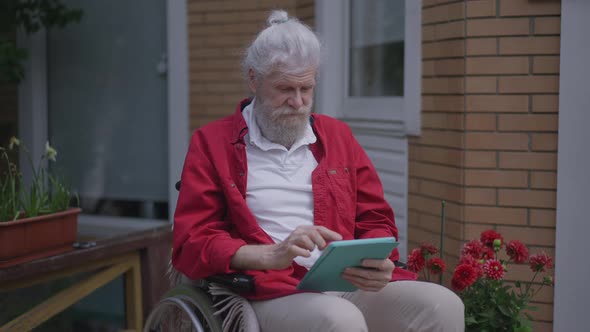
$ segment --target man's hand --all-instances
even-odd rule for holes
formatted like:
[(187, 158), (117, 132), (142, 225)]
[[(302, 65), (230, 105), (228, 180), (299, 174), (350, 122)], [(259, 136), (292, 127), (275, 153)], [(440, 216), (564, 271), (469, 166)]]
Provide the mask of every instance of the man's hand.
[(326, 248), (327, 242), (343, 239), (341, 235), (322, 226), (299, 226), (281, 243), (270, 245), (246, 245), (237, 250), (231, 260), (230, 267), (235, 270), (265, 270), (284, 269), (291, 266), (294, 258), (298, 256), (309, 257), (316, 246), (320, 249)]
[(346, 268), (342, 275), (342, 278), (348, 281), (359, 289), (367, 291), (378, 291), (385, 287), (391, 279), (393, 271), (395, 267), (394, 263), (389, 259), (382, 260), (366, 259), (362, 263), (363, 267), (355, 268), (357, 267)]
[(292, 263), (293, 259), (298, 256), (309, 257), (316, 246), (321, 250), (324, 249), (329, 241), (339, 240), (343, 239), (341, 235), (322, 226), (299, 226), (282, 242), (275, 246), (271, 254), (270, 263), (273, 268), (271, 269), (283, 269), (289, 267)]

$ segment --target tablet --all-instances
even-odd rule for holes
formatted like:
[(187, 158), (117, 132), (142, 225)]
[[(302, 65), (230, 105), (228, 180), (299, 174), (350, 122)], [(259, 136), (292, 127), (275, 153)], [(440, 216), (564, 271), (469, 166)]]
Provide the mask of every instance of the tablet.
[(332, 241), (323, 251), (321, 255), (297, 286), (297, 290), (318, 291), (356, 291), (356, 287), (342, 278), (341, 275), (345, 268), (350, 267), (360, 266), (363, 259), (384, 259), (389, 257), (393, 249), (399, 244), (394, 237), (386, 237), (384, 238), (377, 238), (353, 240)]

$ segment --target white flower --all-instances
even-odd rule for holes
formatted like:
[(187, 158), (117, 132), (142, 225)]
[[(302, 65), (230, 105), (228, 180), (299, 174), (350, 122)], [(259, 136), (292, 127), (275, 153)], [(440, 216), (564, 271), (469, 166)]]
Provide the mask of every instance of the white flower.
[(45, 154), (48, 159), (49, 160), (56, 161), (57, 152), (54, 148), (50, 146), (49, 142), (46, 142), (45, 147)]
[(9, 144), (9, 148), (11, 151), (14, 147), (15, 146), (19, 146), (21, 141), (14, 136), (13, 135), (10, 139)]

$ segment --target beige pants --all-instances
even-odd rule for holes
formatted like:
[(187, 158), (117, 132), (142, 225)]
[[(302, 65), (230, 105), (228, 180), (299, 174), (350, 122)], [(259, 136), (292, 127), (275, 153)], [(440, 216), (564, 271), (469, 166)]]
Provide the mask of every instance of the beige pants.
[(367, 331), (376, 332), (387, 331), (398, 332), (407, 331), (412, 332), (417, 331), (424, 332), (435, 331), (439, 332), (464, 331), (464, 306), (458, 296), (446, 288), (432, 283), (413, 281), (400, 281), (391, 283), (379, 292), (358, 291), (349, 293), (330, 292), (326, 293), (302, 293), (265, 301), (251, 301), (263, 332), (318, 331), (326, 332), (331, 331), (346, 332)]

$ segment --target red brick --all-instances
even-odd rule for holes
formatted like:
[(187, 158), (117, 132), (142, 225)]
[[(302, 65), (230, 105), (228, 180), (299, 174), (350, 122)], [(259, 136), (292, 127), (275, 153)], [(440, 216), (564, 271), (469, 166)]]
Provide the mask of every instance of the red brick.
[(466, 97), (466, 110), (469, 112), (528, 112), (529, 104), (529, 96), (505, 95), (470, 95)]
[(533, 60), (533, 73), (538, 74), (559, 74), (560, 70), (560, 56), (536, 56)]
[(437, 58), (450, 57), (459, 57), (463, 56), (465, 52), (464, 41), (462, 40), (450, 40), (446, 41), (442, 41), (430, 43), (422, 43), (422, 55), (423, 59)]
[(535, 133), (531, 134), (532, 146), (532, 151), (557, 151), (558, 143), (558, 134), (539, 134)]
[(445, 129), (460, 130), (464, 129), (463, 118), (461, 114), (452, 113), (426, 112), (422, 112), (422, 128), (439, 129)]
[(449, 94), (453, 93), (458, 94), (464, 92), (464, 78), (422, 78), (422, 93), (427, 94)]
[(457, 148), (463, 148), (463, 133), (454, 131), (445, 131), (429, 129), (423, 129), (420, 139), (420, 143), (429, 145), (434, 146), (446, 147)]
[(530, 20), (527, 18), (491, 18), (487, 19), (473, 19), (467, 20), (467, 36), (473, 37), (475, 36), (479, 37), (488, 36), (505, 36), (524, 35), (528, 35), (530, 31)]
[[(422, 27), (425, 28), (431, 28), (431, 31), (426, 30), (427, 34), (427, 37), (432, 37), (432, 40), (443, 40), (447, 39), (460, 38), (464, 37), (465, 33), (464, 21), (456, 21), (452, 22), (449, 22), (427, 26)], [(427, 39), (424, 40), (427, 41)]]
[(528, 135), (516, 133), (483, 133), (471, 132), (466, 134), (466, 145), (467, 149), (488, 150), (510, 150), (514, 151), (523, 150), (527, 150), (529, 141)]
[(500, 131), (558, 131), (558, 116), (553, 114), (500, 114), (498, 120), (498, 127)]
[(498, 204), (502, 206), (517, 207), (525, 207), (548, 208), (555, 208), (556, 204), (556, 195), (555, 191), (536, 190), (516, 189), (498, 189), (498, 195), (499, 199)]
[(465, 151), (465, 167), (474, 168), (495, 168), (497, 164), (496, 152), (484, 151)]
[(493, 205), (497, 204), (496, 195), (496, 189), (484, 188), (479, 188), (465, 187), (465, 195), (464, 200), (465, 204), (486, 205)]
[(560, 50), (560, 37), (548, 37), (504, 37), (500, 38), (499, 49), (499, 53), (503, 55), (525, 55), (548, 54), (559, 54)]
[(424, 76), (440, 76), (463, 75), (465, 72), (465, 61), (462, 59), (444, 59), (442, 60), (431, 60), (422, 62), (423, 67), (422, 74)]
[(536, 35), (543, 34), (560, 34), (560, 27), (561, 21), (560, 17), (536, 17), (534, 21), (534, 32)]
[(437, 95), (432, 96), (422, 96), (422, 111), (432, 111), (455, 112), (463, 112), (464, 108), (464, 96), (453, 96)]
[(496, 16), (496, 0), (472, 0), (467, 2), (467, 17), (473, 18), (474, 17), (485, 17)]
[(513, 239), (517, 239), (528, 245), (554, 246), (555, 242), (555, 230), (553, 229), (542, 228), (510, 226), (498, 226), (497, 231), (502, 234), (508, 235)]
[(556, 172), (531, 172), (531, 188), (538, 189), (556, 189), (557, 185), (557, 176)]
[(496, 93), (497, 78), (493, 77), (466, 77), (465, 82), (465, 92), (470, 93)]
[(542, 170), (556, 170), (557, 166), (557, 153), (528, 152), (499, 152), (499, 162), (500, 168), (507, 169), (519, 169)]
[(467, 169), (465, 172), (465, 184), (468, 186), (493, 187), (523, 188), (528, 187), (528, 173), (524, 171), (489, 170), (471, 170)]
[(446, 148), (423, 146), (411, 146), (409, 150), (409, 157), (411, 161), (421, 161), (430, 163), (441, 164), (449, 166), (453, 166), (457, 167), (461, 165), (462, 161), (463, 152), (461, 150)]
[(555, 93), (559, 91), (559, 76), (512, 76), (510, 77), (499, 77), (499, 93)]
[(426, 8), (422, 10), (422, 24), (434, 23), (439, 22), (443, 22), (460, 19), (464, 18), (465, 15), (464, 10), (464, 3), (455, 3), (447, 5)]
[(466, 38), (466, 54), (470, 56), (475, 55), (496, 55), (498, 52), (497, 42), (497, 38)]
[(527, 210), (523, 208), (490, 207), (478, 206), (466, 206), (464, 211), (465, 215), (465, 222), (482, 223), (492, 224), (525, 225), (527, 224)]
[(473, 57), (471, 58), (467, 58), (466, 65), (466, 70), (467, 74), (527, 74), (529, 71), (529, 62), (528, 57)]
[(439, 165), (428, 164), (420, 162), (411, 162), (409, 167), (411, 175), (417, 178), (433, 180), (458, 185), (463, 183), (461, 171), (459, 168)]
[(530, 225), (536, 226), (555, 227), (556, 223), (556, 211), (553, 209), (530, 209), (530, 214), (529, 221)]
[(532, 111), (536, 113), (558, 113), (559, 103), (558, 95), (534, 95), (532, 98)]
[(462, 202), (462, 187), (458, 185), (455, 185), (432, 181), (422, 180), (420, 187), (420, 193), (432, 197), (436, 197), (448, 201), (460, 203)]
[(465, 130), (484, 131), (496, 131), (496, 114), (466, 114), (465, 123)]
[(499, 6), (500, 8), (500, 16), (529, 16), (552, 15), (560, 15), (561, 11), (561, 5), (559, 1), (542, 1), (520, 0), (500, 0)]

